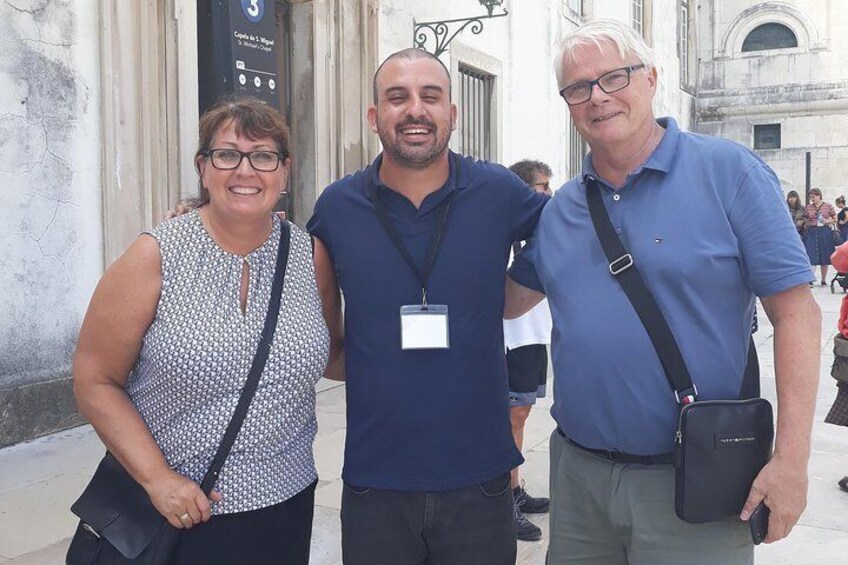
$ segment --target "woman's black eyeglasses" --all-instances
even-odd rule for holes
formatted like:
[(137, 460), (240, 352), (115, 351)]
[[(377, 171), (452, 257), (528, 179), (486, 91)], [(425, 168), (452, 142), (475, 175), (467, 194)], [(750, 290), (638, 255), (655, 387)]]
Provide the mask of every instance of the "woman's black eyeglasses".
[(285, 158), (284, 154), (276, 152), (263, 150), (248, 152), (243, 152), (233, 149), (212, 149), (203, 154), (209, 158), (213, 167), (220, 170), (233, 170), (238, 168), (246, 156), (250, 164), (255, 170), (263, 172), (273, 172), (279, 167), (279, 163)]

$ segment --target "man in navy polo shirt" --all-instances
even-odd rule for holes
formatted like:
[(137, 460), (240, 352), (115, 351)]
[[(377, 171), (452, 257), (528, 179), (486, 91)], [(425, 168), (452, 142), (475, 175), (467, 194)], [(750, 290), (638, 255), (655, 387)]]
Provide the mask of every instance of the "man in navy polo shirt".
[[(578, 130), (592, 150), (583, 162), (583, 172), (558, 191), (544, 211), (534, 239), (515, 260), (508, 285), (507, 317), (515, 317), (546, 293), (553, 318), (554, 417), (559, 427), (551, 436), (550, 564), (752, 564), (753, 547), (745, 520), (762, 500), (771, 511), (766, 543), (786, 537), (806, 505), (807, 465), (819, 367), (821, 314), (808, 289), (809, 264), (784, 205), (779, 184), (772, 170), (750, 150), (729, 141), (681, 132), (672, 118), (655, 119), (651, 108), (658, 81), (650, 50), (629, 26), (609, 20), (595, 20), (566, 36), (555, 68), (559, 86)], [(671, 463), (678, 407), (654, 348), (636, 312), (613, 274), (600, 244), (587, 208), (587, 190), (599, 190), (612, 224), (666, 318), (702, 400), (738, 398), (746, 363), (756, 294), (774, 326), (775, 370), (779, 398), (775, 454), (757, 478), (739, 518), (705, 524), (687, 524), (676, 517), (674, 507), (674, 470)]]
[(408, 49), (388, 57), (374, 77), (374, 106), (367, 111), (370, 124), (385, 149), (370, 166), (327, 187), (318, 200), (308, 228), (315, 238), (316, 275), (326, 304), (337, 304), (338, 287), (344, 294), (345, 373), (347, 384), (347, 431), (343, 474), (342, 523), (343, 560), (347, 565), (410, 564), (505, 565), (515, 563), (516, 549), (510, 470), (523, 462), (511, 435), (502, 324), (506, 267), (512, 242), (529, 237), (548, 198), (533, 191), (503, 167), (462, 157), (448, 150), (448, 141), (456, 123), (456, 107), (451, 103), (449, 73), (438, 59), (422, 50)]

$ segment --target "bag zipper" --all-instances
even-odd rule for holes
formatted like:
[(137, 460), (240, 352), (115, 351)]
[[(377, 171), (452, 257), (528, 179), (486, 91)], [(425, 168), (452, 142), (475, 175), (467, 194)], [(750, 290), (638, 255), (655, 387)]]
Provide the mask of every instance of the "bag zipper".
[(87, 531), (99, 539), (101, 536), (98, 532), (94, 530), (94, 528), (87, 523), (83, 522), (82, 523), (82, 527)]
[(750, 398), (752, 399), (738, 400), (712, 400), (696, 401), (682, 407), (679, 413), (678, 424), (677, 430), (675, 434), (675, 443), (680, 445), (682, 449), (683, 441), (683, 427), (684, 423), (683, 418), (688, 408), (696, 406), (715, 405), (730, 403), (739, 404), (746, 404), (760, 401), (762, 398)]

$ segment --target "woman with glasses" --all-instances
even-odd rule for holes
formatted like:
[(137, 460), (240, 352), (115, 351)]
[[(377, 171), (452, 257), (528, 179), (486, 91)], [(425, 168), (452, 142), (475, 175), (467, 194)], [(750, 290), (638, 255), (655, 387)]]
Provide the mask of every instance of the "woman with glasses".
[(288, 129), (277, 111), (255, 99), (229, 99), (210, 109), (200, 120), (200, 146), (195, 156), (203, 207), (165, 222), (140, 236), (103, 276), (95, 292), (82, 327), (73, 367), (74, 387), (80, 409), (117, 460), (146, 491), (155, 507), (175, 527), (183, 530), (173, 563), (308, 564), (316, 476), (312, 447), (316, 429), (314, 385), (327, 369), (330, 338), (313, 266), (310, 236), (289, 222), (290, 248), (275, 336), (255, 396), (209, 500), (198, 485), (208, 468), (241, 394), (266, 317), (284, 220), (272, 212), (284, 189), (291, 166)]
[(806, 222), (804, 239), (806, 250), (815, 275), (815, 266), (820, 266), (821, 272), (820, 285), (827, 286), (826, 279), (831, 255), (835, 249), (832, 232), (833, 226), (837, 221), (835, 208), (829, 203), (823, 201), (820, 189), (814, 187), (809, 191), (810, 203), (806, 207)]

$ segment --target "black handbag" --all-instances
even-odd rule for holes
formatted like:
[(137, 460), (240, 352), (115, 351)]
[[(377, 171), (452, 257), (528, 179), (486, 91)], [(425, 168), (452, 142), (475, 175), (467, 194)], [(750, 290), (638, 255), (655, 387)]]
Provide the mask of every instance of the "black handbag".
[(833, 349), (834, 357), (834, 361), (831, 368), (831, 376), (839, 383), (843, 383), (848, 384), (848, 340), (841, 333), (837, 333), (834, 337), (834, 345)]
[(691, 523), (704, 523), (739, 515), (755, 478), (770, 457), (774, 433), (772, 405), (762, 397), (744, 400), (693, 401), (681, 408), (675, 446), (675, 511), (679, 518)]
[(681, 352), (663, 314), (637, 269), (632, 255), (627, 252), (612, 226), (596, 181), (590, 177), (587, 187), (587, 204), (598, 238), (609, 261), (609, 270), (619, 283), (633, 306), (644, 326), (656, 351), (680, 409), (674, 456), (675, 476), (675, 510), (678, 517), (686, 522), (699, 523), (722, 520), (740, 513), (754, 480), (771, 456), (774, 436), (774, 427), (771, 403), (759, 396), (759, 372), (752, 338), (749, 344), (749, 357), (739, 397), (754, 396), (758, 398), (700, 401)]
[(833, 227), (831, 236), (834, 246), (839, 246), (843, 244), (844, 240), (842, 234), (837, 227)]
[[(66, 565), (166, 565), (170, 560), (179, 540), (180, 531), (172, 526), (156, 509), (145, 491), (111, 454), (107, 453), (96, 470), (92, 479), (78, 500), (72, 505), (71, 510), (80, 520), (66, 556)], [(240, 430), (257, 387), (269, 353), (277, 324), (290, 241), (290, 229), (287, 221), (283, 221), (271, 294), (263, 329), (249, 373), (235, 410), (208, 470), (200, 485), (204, 493), (208, 497)]]

